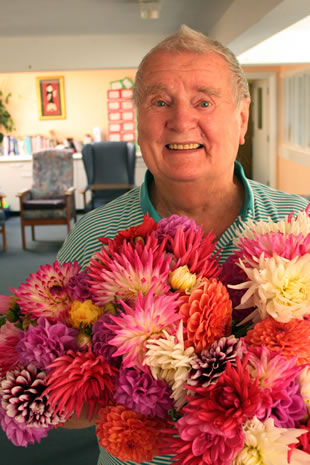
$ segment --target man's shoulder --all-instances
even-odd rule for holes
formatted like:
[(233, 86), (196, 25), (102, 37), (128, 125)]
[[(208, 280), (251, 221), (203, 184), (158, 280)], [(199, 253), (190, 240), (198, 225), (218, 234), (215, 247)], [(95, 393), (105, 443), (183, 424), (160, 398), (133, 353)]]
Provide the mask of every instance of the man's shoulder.
[(255, 217), (266, 216), (270, 217), (272, 220), (276, 220), (285, 216), (294, 211), (299, 211), (307, 207), (309, 201), (305, 198), (297, 194), (290, 193), (279, 190), (252, 180), (248, 180), (253, 193)]

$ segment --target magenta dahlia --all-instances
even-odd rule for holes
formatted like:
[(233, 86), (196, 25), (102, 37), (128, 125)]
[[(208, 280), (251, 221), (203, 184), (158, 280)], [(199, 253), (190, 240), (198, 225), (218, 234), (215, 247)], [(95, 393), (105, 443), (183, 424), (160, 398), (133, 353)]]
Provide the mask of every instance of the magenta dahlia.
[(168, 414), (168, 410), (172, 409), (173, 405), (171, 397), (171, 390), (165, 382), (160, 380), (155, 380), (149, 372), (140, 372), (134, 369), (121, 369), (116, 384), (116, 390), (114, 396), (116, 402), (125, 406), (132, 410), (147, 416), (162, 418), (166, 418)]
[(89, 274), (85, 270), (71, 277), (68, 283), (68, 294), (72, 301), (77, 300), (80, 302), (91, 299), (92, 298), (89, 281)]
[(56, 358), (64, 354), (68, 349), (77, 349), (77, 338), (80, 332), (59, 322), (52, 324), (46, 318), (40, 317), (37, 322), (37, 326), (29, 326), (28, 331), (20, 333), (20, 339), (16, 347), (19, 360), (23, 365), (33, 364), (38, 368), (45, 369)]
[(120, 367), (121, 361), (121, 357), (113, 357), (114, 353), (116, 352), (117, 348), (109, 344), (109, 341), (116, 335), (113, 331), (106, 326), (107, 324), (111, 325), (113, 322), (110, 317), (110, 314), (104, 314), (100, 319), (96, 321), (92, 327), (92, 350), (95, 355), (102, 355), (106, 362), (117, 367)]
[(22, 331), (15, 326), (15, 325), (7, 321), (5, 324), (0, 327), (0, 378), (5, 376), (7, 372), (13, 370), (17, 366), (18, 362), (18, 355), (16, 350), (16, 346), (19, 340), (19, 335)]

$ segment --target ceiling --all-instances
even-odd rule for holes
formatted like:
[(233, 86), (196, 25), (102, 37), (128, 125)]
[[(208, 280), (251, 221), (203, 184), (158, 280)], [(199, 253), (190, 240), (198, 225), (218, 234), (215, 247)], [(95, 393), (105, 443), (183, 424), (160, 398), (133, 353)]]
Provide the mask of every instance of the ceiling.
[(13, 0), (5, 1), (1, 0), (1, 16), (0, 37), (36, 36), (73, 35), (124, 34), (142, 34), (146, 33), (167, 35), (176, 31), (180, 24), (184, 23), (207, 34), (209, 29), (221, 16), (234, 0), (161, 0), (160, 19), (147, 20), (140, 18), (139, 0), (21, 0)]

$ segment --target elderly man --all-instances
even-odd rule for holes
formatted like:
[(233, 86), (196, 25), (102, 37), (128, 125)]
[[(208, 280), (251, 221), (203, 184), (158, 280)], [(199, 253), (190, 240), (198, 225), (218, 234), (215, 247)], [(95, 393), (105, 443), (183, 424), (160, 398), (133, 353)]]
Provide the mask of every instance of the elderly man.
[[(218, 239), (217, 247), (222, 249), (221, 260), (225, 261), (234, 249), (233, 240), (236, 226), (240, 221), (272, 219), (276, 221), (293, 211), (299, 211), (307, 207), (307, 201), (301, 197), (281, 192), (245, 178), (242, 167), (236, 160), (239, 145), (244, 143), (249, 114), (250, 98), (247, 81), (239, 64), (232, 52), (220, 44), (183, 25), (178, 32), (160, 43), (149, 52), (140, 64), (136, 77), (135, 98), (137, 108), (139, 143), (143, 157), (148, 169), (143, 184), (108, 204), (97, 209), (84, 216), (70, 233), (57, 257), (60, 262), (77, 260), (84, 268), (95, 251), (99, 250), (102, 244), (97, 239), (102, 236), (113, 237), (118, 231), (141, 223), (146, 212), (156, 221), (173, 214), (184, 215), (195, 220), (198, 225), (202, 225), (205, 232), (213, 231)], [(98, 465), (119, 464), (124, 463), (110, 456), (105, 450), (101, 449)], [(169, 456), (156, 459), (151, 463), (171, 464), (173, 460)], [(87, 426), (87, 422), (70, 420), (67, 427)]]

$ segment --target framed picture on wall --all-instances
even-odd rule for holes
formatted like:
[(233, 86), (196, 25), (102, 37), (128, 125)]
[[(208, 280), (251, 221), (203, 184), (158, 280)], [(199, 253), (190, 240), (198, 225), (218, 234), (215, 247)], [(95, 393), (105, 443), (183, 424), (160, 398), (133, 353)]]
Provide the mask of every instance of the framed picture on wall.
[(65, 119), (66, 117), (65, 105), (64, 92), (64, 76), (55, 76), (49, 77), (45, 76), (43, 77), (37, 77), (37, 90), (38, 100), (39, 118), (40, 120)]

